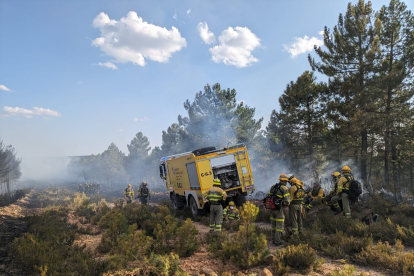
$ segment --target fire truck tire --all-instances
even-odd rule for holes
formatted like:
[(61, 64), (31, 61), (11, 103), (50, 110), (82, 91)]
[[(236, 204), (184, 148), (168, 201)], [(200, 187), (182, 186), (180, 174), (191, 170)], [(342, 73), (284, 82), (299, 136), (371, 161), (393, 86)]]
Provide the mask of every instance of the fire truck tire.
[(245, 202), (246, 204), (246, 196), (238, 195), (235, 199), (235, 203), (237, 207), (242, 206)]
[(193, 217), (202, 216), (205, 214), (204, 210), (202, 209), (200, 210), (196, 201), (193, 196), (190, 196), (189, 199), (189, 205), (191, 212), (193, 216)]
[(170, 197), (170, 199), (174, 208), (174, 209), (178, 210), (183, 209), (184, 206), (180, 206), (178, 202), (179, 199), (178, 198), (176, 194), (174, 193), (172, 193)]

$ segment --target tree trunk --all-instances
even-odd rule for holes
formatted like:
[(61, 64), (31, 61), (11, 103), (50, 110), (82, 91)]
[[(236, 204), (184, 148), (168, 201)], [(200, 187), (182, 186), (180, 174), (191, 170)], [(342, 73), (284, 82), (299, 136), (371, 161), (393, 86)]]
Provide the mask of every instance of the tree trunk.
[[(384, 173), (385, 183), (388, 184), (389, 182), (389, 156), (390, 150), (391, 130), (392, 126), (391, 113), (392, 88), (390, 83), (388, 80), (387, 85), (387, 92), (386, 115), (386, 127), (384, 140), (385, 144), (384, 165)], [(393, 48), (394, 44), (393, 39), (393, 33), (391, 33), (390, 57), (389, 59), (390, 61), (389, 67), (388, 74), (389, 75), (385, 78), (390, 77), (393, 67)]]
[(373, 156), (374, 146), (374, 142), (375, 140), (373, 136), (372, 138), (371, 148), (370, 161), (369, 174), (368, 178), (368, 182), (371, 182), (372, 171), (373, 161)]
[(361, 177), (362, 180), (365, 184), (367, 181), (367, 161), (368, 141), (368, 136), (366, 127), (364, 125), (362, 126), (361, 135), (362, 140), (361, 157), (360, 169)]

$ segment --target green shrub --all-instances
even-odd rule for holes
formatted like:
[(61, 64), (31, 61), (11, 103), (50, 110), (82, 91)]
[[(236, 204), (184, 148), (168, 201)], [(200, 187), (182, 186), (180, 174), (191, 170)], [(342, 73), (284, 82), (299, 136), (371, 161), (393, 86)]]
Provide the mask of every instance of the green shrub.
[(365, 273), (362, 272), (358, 273), (354, 267), (355, 266), (350, 265), (346, 265), (341, 269), (337, 269), (329, 275), (332, 276), (365, 276)]
[(403, 252), (404, 247), (401, 242), (397, 240), (394, 246), (392, 246), (387, 242), (383, 243), (379, 241), (376, 246), (372, 244), (369, 246), (356, 256), (357, 261), (362, 262), (360, 263), (368, 264), (385, 268), (403, 273), (406, 275), (414, 275), (414, 254), (410, 253)]
[(158, 211), (158, 208), (152, 208), (152, 206), (140, 205), (131, 204), (127, 204), (125, 210), (124, 209), (124, 214), (127, 219), (129, 224), (137, 224), (138, 228), (142, 228), (145, 221), (149, 220), (151, 217), (151, 213), (154, 212), (154, 213)]
[(102, 217), (111, 211), (105, 200), (106, 199), (101, 199), (99, 203), (96, 205), (93, 216), (91, 218), (91, 222), (94, 224), (98, 224)]
[(119, 236), (124, 233), (127, 233), (128, 229), (128, 224), (127, 220), (120, 209), (115, 209), (110, 212), (104, 215), (99, 222), (98, 225), (104, 229), (106, 229), (102, 236), (102, 240), (101, 241), (97, 248), (98, 252), (104, 253), (108, 252), (112, 247), (116, 246), (118, 237)]
[[(292, 245), (288, 246), (283, 249), (276, 252), (276, 259), (282, 263), (282, 267), (287, 266), (297, 268), (309, 268), (315, 264), (317, 256), (316, 255), (316, 251), (307, 244), (300, 244), (296, 246)], [(281, 267), (279, 264), (277, 268)]]
[(198, 231), (191, 220), (192, 219), (187, 219), (184, 224), (184, 225), (179, 228), (175, 245), (175, 249), (177, 254), (181, 257), (186, 257), (190, 256), (196, 252), (198, 250), (199, 246), (199, 241), (197, 237)]
[(67, 222), (68, 209), (64, 208), (48, 208), (39, 215), (33, 216), (28, 218), (28, 232), (23, 236), (14, 240), (12, 244), (12, 248), (14, 257), (13, 261), (15, 265), (21, 268), (28, 275), (40, 273), (43, 275), (99, 275), (107, 270), (105, 262), (96, 261), (95, 257), (91, 251), (73, 244), (76, 237), (77, 227)]
[[(153, 254), (148, 257), (137, 261), (133, 263), (134, 270), (127, 270), (117, 271), (115, 275), (125, 275), (132, 276), (149, 275), (172, 276), (184, 276), (189, 274), (185, 273), (180, 267), (180, 261), (178, 256), (172, 253), (168, 255), (159, 255)], [(112, 256), (112, 260), (113, 259), (117, 258), (117, 263), (123, 262), (122, 257), (118, 256)], [(105, 276), (109, 276), (113, 274), (103, 274)]]
[[(259, 211), (255, 205), (247, 201), (240, 210), (240, 214), (242, 223), (239, 228), (239, 230), (236, 235), (230, 236), (223, 240), (221, 244), (222, 249), (214, 254), (224, 261), (229, 260), (241, 268), (246, 268), (260, 264), (268, 253), (266, 236), (262, 234), (257, 235), (254, 222)], [(209, 247), (210, 250), (221, 245), (217, 245)]]

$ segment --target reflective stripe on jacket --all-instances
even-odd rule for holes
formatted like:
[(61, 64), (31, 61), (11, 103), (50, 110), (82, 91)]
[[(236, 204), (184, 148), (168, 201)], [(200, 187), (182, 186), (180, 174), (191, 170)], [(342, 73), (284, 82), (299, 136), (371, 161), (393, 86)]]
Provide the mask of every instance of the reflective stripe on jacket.
[(286, 188), (286, 183), (285, 185), (281, 185), (280, 184), (280, 188), (275, 192), (274, 192), (276, 185), (279, 185), (279, 183), (274, 185), (273, 185), (270, 190), (269, 193), (270, 196), (276, 197), (282, 200), (283, 200), (285, 206), (289, 205), (289, 204), (291, 200), (290, 194), (289, 194), (287, 186)]
[(124, 195), (127, 196), (132, 196), (130, 195), (134, 196), (134, 192), (132, 188), (126, 188), (124, 192)]
[(235, 219), (240, 220), (240, 216), (238, 211), (239, 210), (235, 209), (232, 210), (228, 207), (224, 209), (223, 216), (228, 218), (229, 220), (233, 220)]
[(221, 199), (222, 200), (225, 200), (227, 197), (227, 195), (225, 191), (220, 188), (217, 187), (213, 187), (211, 188), (205, 192), (203, 194), (206, 199), (210, 201), (211, 204), (216, 205), (220, 204)]
[(343, 189), (346, 193), (349, 189), (351, 179), (352, 180), (353, 180), (353, 176), (349, 173), (344, 173), (344, 175), (348, 176), (350, 180), (350, 181), (344, 176), (343, 176), (339, 179), (338, 184), (337, 192), (340, 193), (341, 193)]

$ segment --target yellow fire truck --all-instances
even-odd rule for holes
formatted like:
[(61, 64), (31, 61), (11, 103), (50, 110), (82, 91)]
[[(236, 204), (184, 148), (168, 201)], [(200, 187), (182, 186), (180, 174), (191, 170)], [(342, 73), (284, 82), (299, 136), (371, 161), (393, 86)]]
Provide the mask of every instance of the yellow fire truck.
[(234, 200), (238, 206), (245, 202), (245, 196), (250, 195), (254, 192), (255, 187), (248, 154), (246, 146), (241, 143), (236, 144), (236, 145), (219, 149), (213, 147), (203, 148), (190, 152), (183, 153), (161, 158), (159, 167), (160, 171), (160, 175), (170, 193), (170, 199), (175, 209), (180, 209), (185, 206), (189, 206), (191, 211), (194, 216), (203, 215), (208, 202), (203, 196), (202, 193), (212, 187), (214, 178), (219, 178), (222, 184), (221, 188), (228, 194), (227, 201)]

